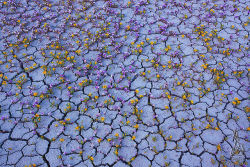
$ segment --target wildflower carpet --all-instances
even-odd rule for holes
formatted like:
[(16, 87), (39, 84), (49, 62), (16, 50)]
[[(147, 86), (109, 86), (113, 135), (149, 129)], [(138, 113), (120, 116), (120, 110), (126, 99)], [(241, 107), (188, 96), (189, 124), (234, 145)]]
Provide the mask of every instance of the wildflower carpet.
[(249, 85), (249, 33), (250, 9), (249, 0), (100, 0), (1, 0), (0, 4), (0, 167), (55, 167), (59, 166), (90, 167), (94, 166), (103, 167), (113, 166), (118, 167), (160, 167), (164, 166), (179, 167), (218, 167), (249, 166)]

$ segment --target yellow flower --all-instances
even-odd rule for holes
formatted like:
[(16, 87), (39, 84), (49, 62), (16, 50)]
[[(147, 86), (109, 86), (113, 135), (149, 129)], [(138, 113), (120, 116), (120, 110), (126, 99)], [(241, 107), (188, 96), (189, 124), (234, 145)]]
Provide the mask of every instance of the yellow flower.
[(165, 109), (169, 109), (169, 105), (168, 107), (166, 104)]
[(114, 153), (117, 155), (118, 155), (118, 150), (116, 149)]
[(183, 99), (186, 100), (186, 96), (184, 95), (183, 94)]
[(217, 150), (220, 151), (221, 151), (221, 147), (219, 143), (217, 146)]
[(89, 159), (92, 161), (95, 159), (91, 156)]
[(101, 118), (102, 123), (105, 119), (105, 117), (101, 117)]
[(206, 129), (210, 128), (211, 125), (209, 124), (207, 124), (206, 128), (205, 126)]
[(117, 137), (119, 137), (119, 134), (117, 133), (114, 135)]
[(132, 140), (135, 140), (137, 138), (134, 136), (132, 136)]
[(65, 140), (62, 138), (60, 138), (60, 142), (63, 142)]
[(139, 125), (137, 123), (135, 126), (134, 124), (134, 128), (138, 129)]
[(36, 96), (39, 94), (36, 92), (34, 92), (33, 95)]

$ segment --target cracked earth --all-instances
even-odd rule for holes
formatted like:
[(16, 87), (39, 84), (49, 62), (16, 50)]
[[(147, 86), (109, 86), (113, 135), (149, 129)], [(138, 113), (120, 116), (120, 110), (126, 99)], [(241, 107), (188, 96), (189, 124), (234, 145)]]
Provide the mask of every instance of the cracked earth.
[(116, 0), (97, 1), (69, 0), (6, 0), (0, 2), (0, 167), (30, 167), (34, 166), (49, 167), (65, 166), (84, 167), (98, 166), (103, 167), (160, 167), (164, 166), (177, 167), (219, 167), (248, 166), (250, 155), (248, 138), (250, 129), (249, 124), (249, 28), (249, 0), (164, 0)]

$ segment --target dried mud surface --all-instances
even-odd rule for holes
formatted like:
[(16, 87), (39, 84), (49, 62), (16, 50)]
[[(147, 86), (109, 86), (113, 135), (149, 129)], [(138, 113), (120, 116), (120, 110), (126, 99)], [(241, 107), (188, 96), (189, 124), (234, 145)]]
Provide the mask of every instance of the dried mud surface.
[(160, 167), (164, 166), (177, 167), (219, 167), (248, 166), (249, 162), (249, 89), (249, 0), (243, 0), (164, 0), (101, 1), (65, 0), (6, 0), (0, 2), (0, 167), (29, 167), (33, 166), (50, 167), (62, 166), (87, 167), (95, 166), (106, 167), (110, 166), (119, 167)]

